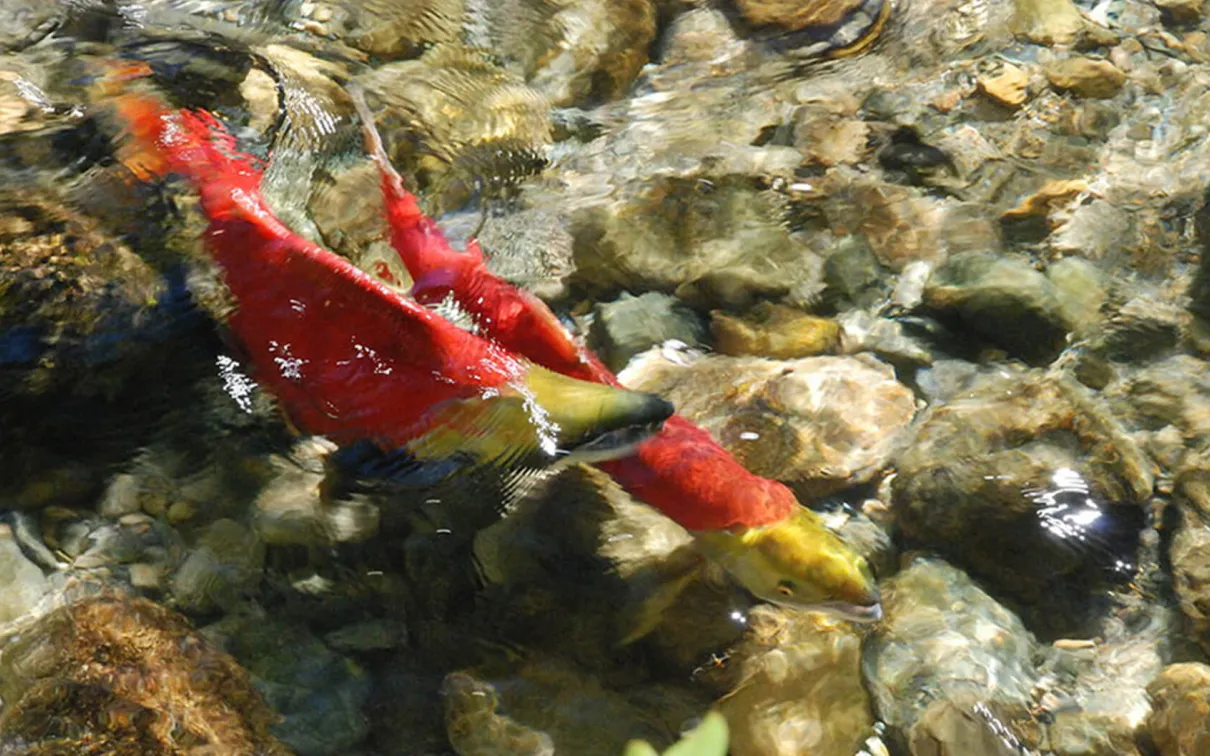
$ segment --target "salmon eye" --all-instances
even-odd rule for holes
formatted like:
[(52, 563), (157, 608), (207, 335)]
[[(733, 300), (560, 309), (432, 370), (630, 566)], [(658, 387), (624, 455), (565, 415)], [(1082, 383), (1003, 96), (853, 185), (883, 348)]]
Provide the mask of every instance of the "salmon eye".
[(790, 597), (794, 595), (796, 586), (795, 586), (794, 582), (787, 580), (782, 580), (777, 585), (776, 590), (779, 594), (786, 597)]

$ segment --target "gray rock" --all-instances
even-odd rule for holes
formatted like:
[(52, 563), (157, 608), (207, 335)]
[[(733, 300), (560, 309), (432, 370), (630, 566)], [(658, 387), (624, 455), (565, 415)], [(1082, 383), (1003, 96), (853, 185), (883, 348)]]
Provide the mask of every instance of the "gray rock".
[(264, 555), (264, 545), (251, 530), (232, 520), (216, 520), (201, 531), (194, 548), (171, 578), (170, 592), (175, 603), (183, 610), (202, 613), (218, 609), (231, 610), (260, 582)]
[(864, 668), (876, 712), (890, 729), (889, 734), (901, 743), (932, 744), (929, 748), (912, 752), (960, 755), (963, 744), (987, 742), (986, 730), (994, 731), (1003, 722), (1007, 735), (1029, 746), (1036, 745), (1036, 735), (1013, 729), (1013, 718), (1026, 719), (1036, 678), (1031, 659), (1036, 649), (1034, 639), (1017, 616), (996, 602), (962, 572), (940, 560), (916, 558), (908, 567), (883, 585), (884, 621), (875, 628), (866, 645)]
[(650, 292), (636, 297), (625, 292), (614, 302), (597, 304), (594, 308), (592, 323), (588, 333), (588, 344), (614, 372), (619, 372), (635, 355), (669, 340), (679, 341), (692, 348), (700, 348), (706, 344), (708, 337), (707, 330), (702, 318), (693, 310), (675, 297), (655, 292)]
[(996, 588), (1031, 603), (1045, 599), (1058, 603), (1030, 618), (1074, 621), (1088, 592), (1119, 559), (1132, 561), (1142, 516), (1140, 505), (1152, 492), (1155, 466), (1102, 405), (1073, 379), (1048, 377), (1032, 371), (1000, 372), (979, 377), (967, 390), (931, 408), (916, 427), (916, 436), (896, 462), (897, 473), (892, 486), (897, 523), (909, 541), (932, 547), (994, 583)]
[(30, 612), (50, 589), (50, 584), (40, 568), (26, 558), (14, 537), (12, 530), (7, 524), (0, 524), (0, 585), (5, 587), (0, 593), (0, 625), (17, 619)]
[(110, 481), (103, 496), (98, 504), (98, 513), (103, 516), (116, 519), (126, 515), (140, 511), (138, 491), (139, 482), (136, 476), (129, 474), (120, 474), (113, 477)]
[(304, 627), (261, 615), (232, 615), (202, 630), (205, 635), (218, 642), (253, 675), (253, 681), (267, 701), (284, 719), (272, 728), (273, 734), (300, 756), (337, 756), (347, 753), (365, 738), (369, 728), (362, 710), (369, 701), (370, 680), (360, 667), (351, 660), (332, 651)]
[(1051, 281), (1023, 259), (978, 252), (955, 255), (935, 270), (926, 287), (924, 301), (929, 309), (955, 319), (961, 328), (976, 337), (985, 339), (1032, 364), (1045, 364), (1055, 358), (1064, 346), (1068, 328), (1064, 320), (1061, 302)]

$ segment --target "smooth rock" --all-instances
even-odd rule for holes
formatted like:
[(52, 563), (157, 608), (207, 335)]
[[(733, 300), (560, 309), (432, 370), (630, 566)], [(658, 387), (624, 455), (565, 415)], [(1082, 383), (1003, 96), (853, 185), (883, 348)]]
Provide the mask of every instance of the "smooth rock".
[(138, 492), (139, 480), (132, 474), (118, 474), (111, 479), (97, 507), (99, 515), (116, 519), (141, 511)]
[(40, 568), (25, 557), (14, 537), (11, 527), (5, 524), (0, 524), (0, 584), (5, 588), (0, 593), (0, 625), (17, 619), (30, 612), (50, 589), (50, 584)]
[(1015, 0), (1016, 15), (1013, 20), (1014, 31), (1041, 45), (1063, 45), (1071, 43), (1084, 29), (1086, 23), (1072, 0)]
[(735, 687), (722, 699), (720, 709), (727, 718), (731, 733), (731, 752), (737, 756), (792, 756), (806, 752), (816, 756), (851, 756), (874, 730), (870, 704), (861, 676), (861, 638), (850, 625), (830, 621), (821, 615), (765, 605), (754, 608), (748, 615), (749, 630), (739, 644), (729, 650), (724, 673)]
[(1210, 753), (1210, 729), (1207, 725), (1210, 714), (1210, 666), (1196, 662), (1169, 665), (1146, 689), (1152, 700), (1153, 710), (1147, 721), (1148, 730), (1161, 756), (1193, 756)]
[(1094, 99), (1107, 99), (1115, 97), (1121, 90), (1127, 78), (1125, 73), (1108, 61), (1091, 59), (1083, 57), (1075, 57), (1049, 63), (1044, 68), (1046, 75), (1052, 86), (1061, 91), (1069, 91), (1079, 97)]
[(928, 309), (955, 320), (959, 327), (987, 340), (1032, 363), (1045, 364), (1055, 357), (1064, 346), (1067, 329), (1053, 284), (1024, 259), (984, 253), (967, 253), (954, 256), (934, 271), (925, 288), (924, 303)]
[(897, 474), (892, 484), (897, 522), (904, 537), (935, 549), (993, 582), (994, 586), (1035, 606), (1051, 606), (1030, 617), (1058, 620), (1088, 597), (1089, 586), (1097, 583), (1120, 557), (1131, 561), (1141, 519), (1140, 504), (1152, 494), (1155, 467), (1107, 409), (1074, 380), (1050, 378), (1033, 371), (1001, 371), (980, 377), (952, 398), (931, 408), (916, 426), (916, 436), (896, 462)]
[(650, 292), (636, 297), (626, 293), (613, 302), (594, 305), (592, 323), (588, 331), (588, 344), (614, 372), (619, 371), (636, 355), (669, 340), (676, 340), (692, 348), (703, 347), (707, 341), (707, 331), (702, 319), (697, 313), (675, 297), (655, 292)]
[(797, 309), (763, 301), (741, 318), (719, 311), (711, 313), (711, 326), (716, 351), (722, 354), (734, 356), (752, 355), (777, 359), (792, 359), (825, 354), (836, 350), (839, 345), (841, 329), (836, 320), (810, 315)]
[(783, 362), (756, 358), (711, 356), (686, 363), (672, 361), (657, 349), (639, 356), (620, 377), (631, 388), (656, 392), (673, 402), (679, 412), (705, 428), (744, 465), (758, 474), (788, 483), (804, 496), (815, 496), (870, 480), (882, 470), (900, 438), (900, 433), (915, 415), (915, 401), (909, 389), (896, 381), (891, 367), (864, 354), (854, 357), (815, 357)]
[(260, 582), (264, 553), (264, 545), (251, 530), (233, 520), (223, 519), (210, 524), (200, 533), (196, 546), (173, 575), (170, 586), (170, 592), (176, 604), (184, 610), (202, 613), (218, 609), (230, 610)]
[(962, 572), (940, 560), (917, 558), (903, 571), (883, 584), (884, 621), (877, 625), (866, 643), (864, 669), (877, 715), (888, 725), (892, 738), (906, 745), (908, 741), (921, 750), (912, 753), (960, 754), (964, 745), (989, 741), (984, 729), (1032, 747), (1038, 734), (1015, 726), (1014, 717), (1026, 720), (1036, 677), (1031, 660), (1036, 648), (1033, 638), (1016, 615), (997, 603)]

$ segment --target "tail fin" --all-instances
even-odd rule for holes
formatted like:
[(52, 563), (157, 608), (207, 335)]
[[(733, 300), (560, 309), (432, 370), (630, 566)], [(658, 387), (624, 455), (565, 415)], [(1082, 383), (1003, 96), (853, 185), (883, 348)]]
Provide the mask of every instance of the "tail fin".
[(205, 212), (212, 219), (228, 217), (237, 212), (239, 198), (258, 192), (263, 170), (258, 160), (237, 150), (234, 139), (211, 114), (200, 111), (174, 110), (156, 95), (139, 91), (113, 92), (122, 83), (140, 74), (140, 68), (119, 68), (99, 78), (94, 86), (120, 123), (118, 158), (136, 178), (144, 181), (174, 173), (186, 177), (200, 194)]

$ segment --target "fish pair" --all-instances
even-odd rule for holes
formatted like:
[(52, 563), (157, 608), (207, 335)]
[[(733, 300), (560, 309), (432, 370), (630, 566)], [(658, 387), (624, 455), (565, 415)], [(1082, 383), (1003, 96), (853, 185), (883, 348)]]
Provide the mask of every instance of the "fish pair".
[[(209, 223), (204, 242), (238, 305), (226, 324), (260, 382), (279, 402), (295, 426), (345, 445), (372, 443), (388, 454), (399, 450), (418, 463), (459, 460), (465, 465), (547, 465), (579, 458), (596, 462), (634, 496), (654, 506), (696, 534), (704, 551), (757, 597), (781, 603), (828, 608), (854, 620), (875, 620), (881, 613), (876, 585), (865, 560), (798, 503), (787, 487), (749, 473), (702, 429), (679, 416), (658, 396), (627, 391), (596, 357), (577, 343), (539, 299), (490, 274), (474, 241), (464, 253), (453, 250), (433, 220), (425, 216), (387, 159), (362, 96), (353, 91), (370, 154), (380, 169), (391, 242), (414, 281), (411, 300), (330, 252), (294, 234), (273, 215), (259, 192), (261, 171), (252, 158), (238, 153), (223, 127), (203, 113), (168, 110), (153, 97), (127, 92), (113, 98), (130, 138), (124, 160), (141, 176), (177, 173), (191, 180)], [(452, 298), (476, 322), (478, 335), (462, 330), (422, 306)], [(632, 447), (662, 422), (659, 432)]]
[(408, 460), (416, 474), (486, 467), (538, 469), (579, 460), (596, 460), (626, 453), (674, 412), (661, 397), (563, 376), (458, 327), (331, 252), (295, 234), (277, 219), (260, 194), (261, 169), (251, 157), (237, 153), (233, 140), (212, 117), (202, 113), (169, 110), (153, 96), (127, 92), (111, 100), (128, 129), (122, 158), (141, 178), (170, 172), (188, 178), (198, 193), (209, 225), (204, 234), (204, 248), (218, 267), (235, 306), (224, 323), (234, 345), (261, 385), (274, 397), (297, 430), (325, 436), (340, 446), (371, 444), (385, 454)]
[[(639, 444), (634, 454), (598, 464), (634, 497), (656, 507), (693, 533), (708, 556), (759, 598), (775, 602), (829, 609), (855, 621), (873, 621), (882, 617), (877, 585), (865, 559), (830, 530), (782, 484), (750, 473), (705, 430), (674, 414), (655, 436)], [(413, 280), (411, 295), (419, 302), (429, 304), (452, 301), (475, 322), (476, 329), (507, 348), (561, 374), (605, 385), (622, 386), (616, 376), (593, 354), (573, 338), (541, 300), (490, 273), (478, 243), (472, 240), (463, 253), (454, 250), (433, 219), (426, 217), (387, 157), (363, 94), (354, 87), (350, 92), (363, 127), (366, 151), (379, 168), (391, 243)]]

